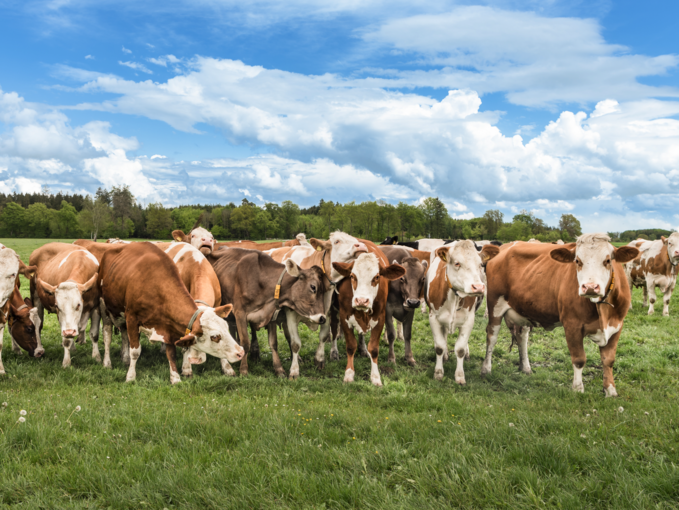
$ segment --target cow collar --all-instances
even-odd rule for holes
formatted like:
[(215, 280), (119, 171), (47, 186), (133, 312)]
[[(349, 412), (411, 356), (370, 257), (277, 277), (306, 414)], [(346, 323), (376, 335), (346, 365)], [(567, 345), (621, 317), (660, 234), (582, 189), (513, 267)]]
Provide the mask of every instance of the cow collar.
[(198, 307), (197, 309), (193, 314), (189, 322), (186, 330), (185, 335), (187, 335), (191, 334), (192, 329), (196, 319), (197, 319), (198, 315), (202, 310)]
[(199, 303), (208, 307), (210, 307), (210, 305), (204, 301), (200, 300), (194, 300), (195, 303)]
[(609, 285), (604, 296), (597, 304), (604, 304), (609, 305), (612, 307), (616, 306), (611, 303), (606, 301), (610, 293), (614, 288), (615, 284), (615, 271), (613, 267), (612, 269), (611, 276), (611, 280)]
[(275, 311), (270, 321), (275, 321), (277, 318), (280, 311), (279, 301), (280, 297), (280, 293), (282, 281), (287, 271), (287, 268), (284, 268), (279, 278), (275, 287), (274, 296)]

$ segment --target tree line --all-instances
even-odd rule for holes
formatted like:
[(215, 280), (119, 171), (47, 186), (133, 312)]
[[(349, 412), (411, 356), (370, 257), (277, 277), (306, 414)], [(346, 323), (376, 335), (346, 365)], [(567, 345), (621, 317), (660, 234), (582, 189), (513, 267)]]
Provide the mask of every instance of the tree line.
[[(302, 231), (309, 237), (328, 238), (330, 232), (341, 230), (357, 237), (378, 241), (397, 234), (402, 241), (427, 237), (453, 239), (497, 239), (504, 242), (534, 238), (546, 242), (559, 240), (572, 241), (583, 232), (579, 221), (573, 214), (562, 214), (558, 225), (550, 226), (530, 212), (524, 210), (509, 219), (499, 210), (487, 210), (483, 216), (470, 219), (457, 219), (450, 216), (445, 205), (439, 198), (430, 197), (415, 205), (399, 202), (396, 206), (381, 200), (343, 203), (321, 200), (318, 205), (302, 208), (291, 201), (258, 205), (244, 198), (240, 204), (212, 205), (193, 205), (166, 207), (159, 203), (144, 205), (136, 201), (128, 185), (109, 189), (99, 188), (94, 195), (51, 194), (46, 188), (42, 193), (0, 195), (0, 235), (4, 237), (59, 238), (117, 238), (169, 239), (172, 230), (179, 229), (188, 232), (200, 217), (202, 225), (213, 233), (218, 240), (247, 239), (288, 239)], [(671, 232), (657, 229), (610, 233), (615, 240), (630, 240), (645, 236), (652, 240)]]

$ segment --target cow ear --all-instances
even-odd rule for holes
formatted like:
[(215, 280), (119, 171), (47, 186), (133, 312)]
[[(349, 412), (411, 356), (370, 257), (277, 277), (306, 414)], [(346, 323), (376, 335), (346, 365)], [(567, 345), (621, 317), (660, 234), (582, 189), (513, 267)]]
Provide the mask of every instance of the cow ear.
[(558, 262), (567, 263), (573, 262), (575, 259), (575, 248), (571, 249), (563, 247), (563, 248), (554, 249), (550, 253), (551, 258)]
[(330, 241), (321, 240), (314, 238), (309, 239), (309, 243), (315, 250), (320, 251), (327, 250), (331, 249), (332, 245)]
[(285, 262), (285, 266), (287, 273), (291, 276), (296, 278), (300, 276), (300, 269), (296, 262), (291, 259), (287, 259)]
[(180, 347), (187, 348), (196, 343), (196, 338), (194, 334), (193, 333), (189, 333), (189, 334), (181, 338), (176, 342), (175, 341), (175, 346)]
[(337, 272), (344, 277), (349, 277), (354, 266), (354, 262), (348, 263), (334, 262), (332, 265)]
[(437, 249), (436, 249), (435, 253), (442, 261), (447, 263), (448, 252), (448, 248), (446, 247), (441, 247)]
[(484, 264), (499, 254), (500, 250), (499, 247), (492, 245), (488, 244), (488, 245), (483, 246), (480, 253), (482, 261)]
[(189, 242), (187, 239), (188, 235), (187, 237), (182, 230), (174, 230), (172, 233), (172, 237), (175, 241), (180, 242)]
[(233, 305), (232, 304), (228, 304), (215, 308), (214, 310), (216, 314), (220, 317), (225, 318), (231, 313), (233, 309)]
[(668, 244), (668, 240), (665, 236), (661, 236), (661, 239), (664, 245), (667, 245)]
[(45, 282), (38, 278), (37, 281), (39, 287), (41, 287), (44, 292), (49, 295), (54, 295), (56, 290), (56, 287), (49, 284)]
[(30, 298), (26, 297), (25, 299), (24, 297), (24, 302), (29, 308), (33, 308), (34, 306), (32, 300)]
[(622, 246), (614, 250), (614, 260), (620, 263), (626, 263), (635, 259), (639, 254), (639, 250), (636, 248), (628, 246)]
[(406, 272), (404, 267), (399, 264), (393, 264), (385, 268), (381, 268), (379, 272), (380, 276), (382, 276), (388, 280), (392, 281), (400, 278), (405, 275)]
[(98, 273), (96, 273), (84, 284), (78, 284), (78, 288), (81, 294), (83, 294), (90, 290), (96, 283), (98, 275)]
[(423, 267), (424, 267), (425, 271), (428, 269), (428, 265), (429, 265), (427, 261), (425, 260), (421, 262)]
[(28, 279), (31, 279), (35, 274), (37, 270), (37, 266), (27, 266), (23, 261), (19, 260), (19, 274), (21, 274)]
[(393, 236), (393, 242), (395, 245), (398, 241), (398, 236)]

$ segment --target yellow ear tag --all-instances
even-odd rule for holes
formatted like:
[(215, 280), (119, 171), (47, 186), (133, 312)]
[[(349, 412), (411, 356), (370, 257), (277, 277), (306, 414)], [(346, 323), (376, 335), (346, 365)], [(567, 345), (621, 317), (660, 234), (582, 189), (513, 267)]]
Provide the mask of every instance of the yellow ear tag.
[(441, 258), (443, 262), (447, 262), (447, 259), (445, 254), (441, 255), (440, 254), (440, 258)]
[(276, 285), (274, 298), (277, 299), (279, 299), (280, 294), (280, 290), (281, 286), (280, 285)]
[(191, 335), (191, 331), (187, 328), (185, 332), (185, 336), (189, 335), (190, 333)]
[(322, 251), (321, 247), (319, 245), (317, 248), (317, 251)]

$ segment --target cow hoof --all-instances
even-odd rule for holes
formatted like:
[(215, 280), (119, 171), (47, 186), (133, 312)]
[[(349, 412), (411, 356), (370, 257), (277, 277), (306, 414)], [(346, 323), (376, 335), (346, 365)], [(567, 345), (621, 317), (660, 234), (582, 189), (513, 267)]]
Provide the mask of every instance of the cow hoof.
[(394, 363), (395, 365), (396, 361), (395, 356), (389, 356), (387, 362), (390, 363)]
[(434, 375), (434, 379), (440, 381), (443, 379), (444, 375), (444, 371), (441, 369), (436, 369)]
[(187, 378), (191, 378), (193, 375), (192, 371), (187, 370), (183, 370), (181, 375)]
[(126, 382), (134, 382), (136, 379), (136, 373), (134, 374), (128, 374), (126, 377)]
[(336, 350), (332, 349), (330, 352), (330, 359), (331, 361), (335, 360), (339, 360), (339, 354), (338, 350)]
[(325, 361), (323, 361), (315, 360), (315, 362), (317, 370), (323, 370), (325, 367)]
[(466, 381), (464, 377), (465, 376), (459, 377), (455, 376), (455, 382), (460, 385), (466, 385)]
[(12, 347), (12, 352), (16, 354), (17, 355), (22, 355), (23, 353), (23, 351), (19, 348)]
[(297, 380), (299, 376), (299, 374), (295, 373), (290, 373), (289, 378), (289, 380)]
[(62, 364), (62, 368), (67, 369), (67, 368), (71, 368), (71, 363), (69, 362), (63, 362)]
[(605, 396), (606, 398), (611, 397), (617, 397), (618, 395), (616, 390), (614, 386), (610, 385), (606, 388), (604, 388)]
[(128, 357), (123, 357), (122, 360), (123, 364), (127, 366), (131, 365), (130, 364), (130, 358)]
[(347, 371), (346, 369), (344, 380), (345, 383), (350, 383), (354, 382), (354, 374), (355, 374), (354, 370), (350, 369), (348, 369)]
[(417, 361), (412, 358), (408, 359), (406, 359), (406, 362), (409, 366), (414, 367), (417, 365)]
[(0, 375), (6, 375), (6, 373), (4, 369), (0, 370)]
[(523, 374), (528, 375), (532, 375), (532, 370), (529, 366), (527, 369), (523, 369), (523, 368), (520, 370)]
[(100, 363), (102, 362), (101, 356), (98, 352), (97, 354), (93, 354), (92, 358), (97, 362)]
[(578, 384), (573, 384), (572, 387), (573, 391), (581, 393), (584, 393), (584, 384), (582, 383)]
[(229, 369), (223, 369), (222, 371), (225, 376), (233, 377), (237, 376), (236, 375), (235, 371), (231, 368), (229, 366)]
[(484, 377), (490, 374), (491, 372), (491, 368), (487, 368), (484, 366), (483, 365), (480, 371), (480, 375)]
[(176, 373), (171, 373), (170, 380), (171, 384), (173, 385), (177, 384), (181, 382), (181, 377)]
[(282, 370), (276, 370), (275, 373), (279, 378), (286, 378), (286, 375), (285, 370), (281, 369)]
[(108, 369), (112, 369), (112, 366), (110, 360), (105, 360), (103, 364), (103, 367)]
[(380, 379), (378, 379), (374, 381), (371, 381), (374, 386), (377, 387), (383, 387), (383, 385)]
[(248, 376), (248, 371), (246, 370), (240, 370), (240, 376), (244, 377), (247, 376)]
[(669, 313), (663, 313), (663, 317), (669, 317)]
[(649, 311), (648, 314), (650, 316), (651, 316), (655, 313), (653, 311)]

